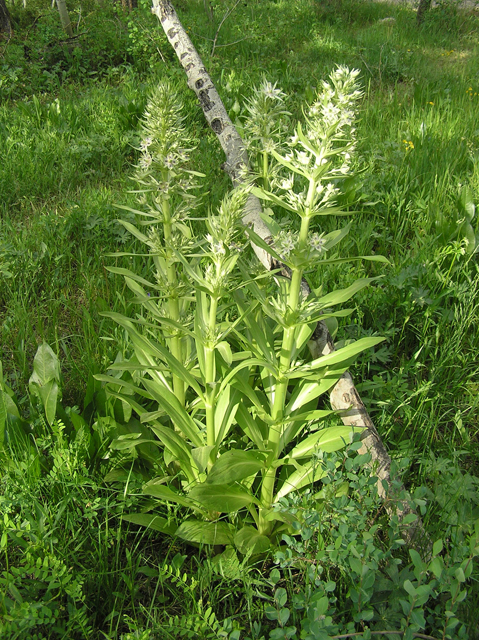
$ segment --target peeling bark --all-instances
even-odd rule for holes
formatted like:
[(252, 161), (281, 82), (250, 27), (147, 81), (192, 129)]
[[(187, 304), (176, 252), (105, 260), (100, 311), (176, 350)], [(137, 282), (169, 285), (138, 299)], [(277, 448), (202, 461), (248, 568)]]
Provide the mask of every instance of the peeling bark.
[(0, 0), (0, 34), (5, 33), (10, 37), (12, 32), (10, 16), (7, 8), (5, 0)]
[[(244, 169), (248, 166), (248, 155), (244, 144), (228, 115), (219, 95), (195, 48), (183, 27), (170, 0), (152, 0), (153, 4), (152, 12), (157, 16), (187, 75), (188, 86), (195, 92), (202, 107), (206, 120), (216, 134), (226, 157), (223, 167), (230, 177), (235, 186), (241, 183)], [(331, 408), (339, 411), (344, 424), (363, 428), (361, 453), (370, 452), (372, 459), (371, 465), (378, 477), (378, 492), (385, 500), (386, 508), (391, 515), (397, 515), (400, 520), (412, 510), (408, 503), (398, 498), (399, 494), (403, 489), (392, 491), (390, 474), (391, 460), (381, 439), (355, 387), (351, 375), (346, 371), (330, 393)], [(257, 196), (249, 195), (243, 220), (246, 225), (251, 226), (262, 239), (271, 245), (271, 237), (268, 229), (260, 217), (262, 210), (261, 204)], [(334, 352), (334, 345), (326, 325), (320, 321), (309, 345), (314, 358)], [(419, 518), (416, 522), (406, 528), (403, 537), (410, 543), (417, 543), (421, 546), (429, 547), (430, 543)], [(276, 264), (272, 257), (263, 250), (254, 246), (255, 253), (266, 269), (281, 268), (286, 276), (288, 271), (281, 265)], [(305, 280), (302, 287), (305, 295), (311, 293)]]

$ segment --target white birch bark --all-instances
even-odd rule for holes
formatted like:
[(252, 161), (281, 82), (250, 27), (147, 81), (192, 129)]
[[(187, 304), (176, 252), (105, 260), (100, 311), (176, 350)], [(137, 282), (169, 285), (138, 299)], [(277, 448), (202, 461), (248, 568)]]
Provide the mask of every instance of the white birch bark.
[[(218, 138), (226, 157), (226, 161), (223, 166), (234, 184), (240, 184), (243, 167), (248, 166), (248, 158), (245, 146), (229, 117), (218, 93), (195, 48), (183, 27), (170, 0), (152, 0), (153, 4), (152, 12), (158, 17), (167, 37), (186, 73), (188, 85), (196, 94), (208, 123)], [(378, 492), (385, 499), (385, 506), (390, 514), (396, 514), (401, 519), (412, 511), (408, 503), (397, 498), (399, 491), (390, 490), (391, 479), (390, 475), (391, 459), (355, 387), (351, 375), (347, 371), (341, 378), (331, 392), (330, 397), (332, 408), (339, 411), (344, 424), (363, 428), (361, 453), (370, 452), (372, 459), (371, 465), (378, 478)], [(243, 220), (246, 225), (252, 226), (255, 232), (266, 242), (271, 243), (269, 231), (259, 216), (262, 211), (261, 204), (257, 197), (250, 195)], [(314, 358), (331, 353), (334, 349), (333, 341), (325, 324), (319, 323), (310, 345)], [(404, 536), (408, 542), (430, 545), (419, 518), (405, 529)], [(257, 247), (253, 247), (261, 263), (269, 270), (279, 267), (269, 254)], [(304, 294), (309, 294), (309, 289), (305, 281), (303, 287)]]

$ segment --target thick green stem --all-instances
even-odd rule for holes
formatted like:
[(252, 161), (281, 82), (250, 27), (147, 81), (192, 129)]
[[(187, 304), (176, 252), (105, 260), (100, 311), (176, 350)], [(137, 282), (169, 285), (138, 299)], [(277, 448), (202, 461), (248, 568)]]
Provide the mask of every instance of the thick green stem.
[[(165, 199), (163, 202), (163, 221), (167, 271), (167, 281), (170, 289), (170, 293), (168, 299), (168, 311), (170, 319), (176, 322), (180, 322), (180, 315), (179, 302), (176, 293), (178, 285), (178, 281), (176, 269), (171, 250), (172, 231), (171, 210), (169, 201)], [(170, 347), (172, 355), (181, 363), (183, 363), (183, 358), (181, 338), (176, 331), (170, 339)], [(174, 374), (172, 377), (174, 394), (184, 407), (185, 404), (185, 388), (184, 381)]]
[(269, 167), (268, 162), (268, 153), (265, 151), (263, 151), (263, 169), (262, 167), (263, 175), (263, 188), (267, 191), (271, 190), (270, 189), (269, 181), (268, 176), (268, 171)]
[[(215, 342), (214, 342), (216, 327), (216, 318), (218, 302), (218, 297), (211, 296), (210, 301), (207, 343), (205, 350), (205, 375), (206, 391), (205, 395), (206, 405), (205, 409), (206, 417), (207, 445), (215, 447), (215, 403), (216, 397), (215, 380), (216, 376), (215, 363)], [(214, 463), (215, 453), (216, 451), (212, 450), (208, 464), (208, 471)]]
[[(296, 325), (295, 317), (299, 308), (301, 297), (301, 283), (304, 270), (300, 267), (292, 268), (292, 273), (288, 301), (288, 312), (292, 322), (292, 326), (286, 327), (284, 331), (280, 355), (279, 374), (275, 388), (272, 412), (272, 417), (274, 422), (269, 431), (268, 448), (272, 450), (272, 463), (276, 462), (279, 453), (278, 448), (283, 426), (283, 417), (288, 385), (288, 379), (286, 375), (291, 365), (291, 359), (294, 348)], [(261, 499), (262, 507), (259, 514), (259, 532), (268, 535), (271, 531), (272, 523), (264, 520), (264, 518), (271, 506), (273, 499), (276, 474), (276, 467), (273, 463), (263, 476)], [(306, 250), (311, 217), (310, 213), (317, 183), (311, 179), (309, 186), (306, 209), (302, 217), (301, 227), (299, 235), (298, 249), (301, 253)]]

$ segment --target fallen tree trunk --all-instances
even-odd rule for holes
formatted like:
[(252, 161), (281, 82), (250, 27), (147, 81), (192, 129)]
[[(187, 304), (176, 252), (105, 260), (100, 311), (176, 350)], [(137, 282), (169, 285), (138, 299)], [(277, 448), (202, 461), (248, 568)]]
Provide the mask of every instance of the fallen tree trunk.
[[(218, 93), (199, 55), (182, 25), (170, 0), (152, 0), (153, 4), (152, 12), (158, 17), (167, 37), (186, 73), (188, 85), (196, 94), (208, 123), (217, 136), (226, 157), (223, 167), (230, 177), (234, 185), (241, 184), (244, 168), (248, 166), (248, 156), (244, 143), (230, 119)], [(355, 387), (351, 375), (346, 371), (330, 393), (331, 408), (339, 411), (344, 424), (363, 428), (361, 453), (370, 452), (372, 459), (372, 465), (378, 478), (378, 490), (380, 495), (385, 498), (388, 512), (398, 516), (400, 520), (413, 511), (409, 502), (399, 497), (405, 488), (401, 487), (391, 490), (391, 459)], [(252, 228), (262, 239), (271, 244), (270, 232), (261, 219), (262, 207), (258, 198), (250, 193), (243, 219), (244, 223)], [(320, 321), (316, 329), (310, 346), (314, 358), (334, 352), (334, 345), (326, 325)], [(412, 525), (408, 525), (404, 532), (405, 539), (410, 543), (428, 540), (419, 517)], [(267, 252), (258, 247), (254, 246), (255, 253), (266, 269), (281, 268)], [(306, 295), (310, 292), (305, 280), (302, 287)]]

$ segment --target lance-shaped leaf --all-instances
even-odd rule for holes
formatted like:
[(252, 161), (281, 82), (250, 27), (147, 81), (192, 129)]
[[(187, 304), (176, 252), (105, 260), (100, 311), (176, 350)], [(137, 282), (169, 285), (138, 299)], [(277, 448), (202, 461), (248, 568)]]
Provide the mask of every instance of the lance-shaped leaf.
[(341, 304), (347, 301), (355, 295), (359, 291), (367, 286), (372, 282), (378, 279), (380, 277), (376, 277), (372, 278), (362, 278), (355, 281), (351, 286), (344, 289), (336, 290), (318, 299), (317, 303), (321, 303), (325, 308), (333, 305)]
[(348, 223), (345, 227), (341, 228), (342, 229), (335, 230), (324, 236), (323, 240), (325, 241), (324, 248), (327, 252), (328, 251), (341, 241), (349, 232), (351, 228), (352, 223)]
[[(200, 397), (203, 395), (201, 387), (196, 380), (191, 374), (166, 348), (143, 335), (138, 332), (131, 320), (120, 314), (113, 312), (103, 312), (102, 315), (111, 318), (126, 329), (135, 347), (135, 351), (139, 362), (145, 365), (146, 370), (150, 364), (152, 367), (152, 371), (157, 371), (156, 362), (152, 357), (165, 361), (168, 365), (172, 373), (184, 381), (187, 385), (191, 386)], [(162, 379), (166, 386), (166, 381), (160, 374), (160, 379)]]
[(275, 365), (276, 359), (274, 345), (274, 336), (269, 326), (263, 322), (260, 324), (256, 319), (253, 306), (246, 306), (243, 296), (239, 293), (234, 296), (237, 304), (244, 316), (244, 321), (250, 332), (251, 338), (248, 342), (248, 348), (252, 350), (256, 355), (264, 357), (268, 361)]
[(292, 473), (288, 477), (283, 483), (280, 489), (274, 499), (274, 503), (292, 491), (296, 491), (319, 480), (327, 474), (324, 468), (317, 460), (314, 459), (301, 466)]
[(245, 555), (249, 553), (253, 555), (264, 553), (270, 548), (270, 542), (269, 538), (259, 533), (258, 530), (250, 526), (245, 526), (236, 533), (234, 537), (234, 543), (239, 551)]
[(312, 322), (308, 324), (302, 323), (298, 325), (295, 331), (294, 349), (292, 353), (292, 357), (293, 361), (296, 358), (297, 354), (301, 353), (302, 348), (307, 344), (315, 330), (317, 324), (316, 322)]
[(235, 512), (242, 508), (247, 506), (254, 502), (259, 504), (257, 500), (243, 487), (239, 485), (213, 484), (204, 483), (196, 485), (192, 488), (188, 495), (191, 499), (196, 501), (204, 508), (210, 511), (215, 511), (221, 513), (228, 513)]
[(172, 355), (168, 349), (138, 333), (134, 328), (129, 328), (128, 332), (133, 343), (142, 351), (148, 352), (155, 356), (160, 358), (168, 364), (172, 373), (182, 380), (188, 385), (192, 387), (199, 397), (203, 398), (203, 393), (201, 388), (197, 381), (186, 368)]
[(245, 405), (241, 402), (236, 413), (236, 419), (238, 424), (248, 438), (255, 444), (258, 449), (264, 449), (264, 444), (268, 437), (268, 433), (267, 426), (261, 421), (252, 417)]
[(301, 442), (288, 454), (288, 458), (295, 459), (310, 456), (316, 450), (321, 450), (327, 452), (333, 452), (342, 448), (350, 442), (351, 435), (354, 430), (351, 426), (338, 426), (322, 429), (313, 433)]
[(171, 453), (174, 459), (180, 463), (182, 469), (186, 475), (189, 482), (195, 482), (198, 475), (198, 468), (187, 445), (184, 441), (173, 429), (157, 424), (150, 425), (150, 427), (164, 445)]
[(153, 381), (143, 378), (142, 382), (152, 396), (168, 414), (173, 422), (190, 440), (196, 446), (203, 446), (204, 442), (197, 425), (174, 394), (161, 384), (157, 384)]
[(272, 256), (279, 262), (281, 262), (281, 259), (279, 255), (274, 249), (274, 248), (267, 243), (257, 234), (250, 228), (245, 228), (245, 232), (251, 242), (255, 245), (261, 248), (266, 252)]
[(124, 268), (111, 266), (107, 266), (106, 269), (111, 272), (120, 275), (127, 277), (130, 279), (145, 285), (155, 290), (160, 289), (157, 285), (148, 281), (142, 277), (136, 274), (132, 271), (128, 269)]
[(142, 526), (171, 535), (174, 535), (177, 527), (173, 524), (169, 524), (165, 518), (152, 514), (143, 514), (127, 514), (122, 516), (123, 521)]
[(211, 468), (208, 475), (207, 484), (231, 484), (254, 475), (264, 467), (265, 459), (265, 455), (256, 451), (245, 451), (241, 449), (233, 449), (221, 455)]
[(223, 440), (226, 436), (235, 418), (238, 406), (241, 399), (241, 395), (239, 391), (228, 385), (217, 398), (214, 418), (215, 420), (215, 441), (218, 448)]
[(148, 246), (152, 246), (151, 241), (149, 237), (143, 234), (132, 224), (124, 220), (119, 219), (118, 222), (124, 226), (132, 235)]
[(140, 433), (129, 433), (120, 436), (112, 441), (110, 444), (110, 448), (114, 450), (127, 450), (139, 445), (145, 443), (157, 446), (158, 448), (161, 444), (158, 440), (154, 440), (140, 437), (143, 435)]
[(386, 338), (363, 338), (332, 353), (321, 357), (305, 365), (298, 367), (287, 376), (290, 378), (296, 378), (322, 367), (328, 367), (332, 365), (338, 365), (353, 358), (363, 351), (383, 342)]
[(205, 522), (194, 519), (190, 519), (183, 522), (174, 534), (180, 538), (187, 541), (199, 544), (216, 545), (233, 545), (234, 541), (234, 535), (235, 531), (233, 526), (225, 522), (220, 521), (216, 522)]
[[(127, 381), (104, 374), (96, 374), (92, 377), (99, 381), (109, 383), (110, 386), (116, 386), (151, 400), (152, 398), (151, 394), (145, 390)], [(114, 395), (125, 401), (129, 401), (129, 396), (113, 392), (109, 390), (110, 395)], [(144, 409), (139, 405), (137, 405), (140, 411), (139, 415), (144, 414)], [(133, 404), (131, 405), (135, 408)]]
[(285, 448), (298, 437), (299, 434), (306, 428), (308, 424), (321, 421), (326, 417), (336, 412), (332, 410), (313, 410), (297, 414), (293, 414), (287, 418), (287, 425), (280, 437), (278, 448), (278, 455), (282, 453)]
[(145, 495), (152, 496), (164, 502), (171, 502), (179, 504), (186, 507), (198, 510), (198, 504), (193, 500), (173, 490), (154, 479), (143, 486), (142, 491)]
[(337, 382), (341, 374), (335, 371), (328, 379), (324, 379), (319, 382), (302, 381), (295, 387), (285, 411), (285, 416), (288, 416), (308, 403), (312, 400), (317, 398), (324, 394), (327, 390)]

